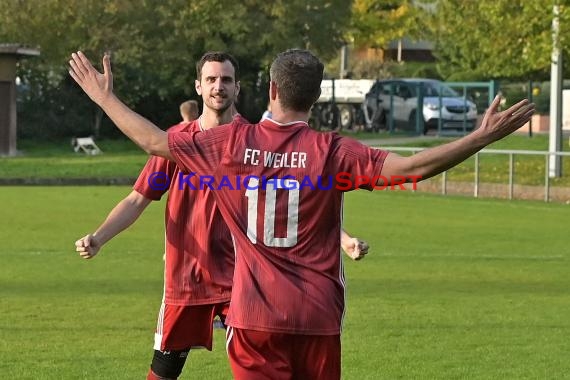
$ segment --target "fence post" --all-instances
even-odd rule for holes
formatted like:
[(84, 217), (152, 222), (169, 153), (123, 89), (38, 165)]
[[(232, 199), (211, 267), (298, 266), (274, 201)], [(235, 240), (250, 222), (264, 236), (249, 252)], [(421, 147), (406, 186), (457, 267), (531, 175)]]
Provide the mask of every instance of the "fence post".
[(393, 112), (394, 106), (393, 108), (394, 100), (394, 88), (395, 84), (394, 83), (390, 83), (390, 110), (389, 115), (390, 117), (388, 122), (389, 126), (389, 132), (391, 135), (394, 131), (394, 121)]
[[(412, 150), (412, 155), (415, 155), (416, 153), (416, 151), (414, 150)], [(417, 190), (412, 187), (412, 192), (414, 192), (414, 194)]]
[[(531, 103), (534, 101), (533, 96), (533, 81), (531, 80), (529, 80), (528, 89), (528, 98)], [(532, 128), (533, 127), (532, 122), (532, 116), (530, 120), (529, 119), (528, 137), (533, 137), (533, 133)]]
[(509, 153), (509, 200), (512, 200), (513, 198), (514, 175), (514, 155), (513, 153)]
[(424, 124), (423, 107), (424, 99), (423, 92), (423, 87), (424, 87), (422, 83), (418, 83), (417, 87), (417, 91), (416, 120), (415, 119), (416, 133), (418, 135), (423, 134), (424, 129), (423, 122)]
[(469, 108), (467, 104), (467, 87), (465, 84), (463, 87), (463, 103), (465, 111), (463, 115), (463, 135), (467, 134), (466, 126), (467, 120), (467, 113)]
[(491, 80), (489, 83), (489, 100), (488, 104), (490, 105), (494, 99), (495, 95), (497, 94), (499, 90), (499, 86), (498, 81), (494, 80)]
[(474, 167), (475, 173), (474, 193), (474, 197), (476, 197), (477, 198), (479, 194), (479, 153), (478, 151), (475, 155), (475, 169)]
[(546, 158), (545, 163), (545, 195), (544, 200), (545, 202), (549, 202), (549, 183), (550, 159), (550, 155), (546, 153), (545, 158)]

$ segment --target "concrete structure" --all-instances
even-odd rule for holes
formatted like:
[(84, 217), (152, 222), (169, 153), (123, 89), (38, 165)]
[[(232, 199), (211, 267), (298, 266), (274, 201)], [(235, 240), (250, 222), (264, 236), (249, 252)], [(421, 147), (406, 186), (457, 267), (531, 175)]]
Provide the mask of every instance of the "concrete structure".
[(38, 49), (30, 48), (17, 44), (0, 44), (0, 156), (15, 156), (17, 152), (16, 148), (17, 128), (16, 93), (16, 71), (18, 60), (28, 56), (39, 56), (40, 52)]
[(404, 61), (427, 62), (435, 62), (435, 58), (433, 55), (434, 46), (432, 42), (423, 40), (419, 41), (414, 41), (408, 38), (403, 38), (399, 40), (390, 42), (384, 56), (398, 62)]

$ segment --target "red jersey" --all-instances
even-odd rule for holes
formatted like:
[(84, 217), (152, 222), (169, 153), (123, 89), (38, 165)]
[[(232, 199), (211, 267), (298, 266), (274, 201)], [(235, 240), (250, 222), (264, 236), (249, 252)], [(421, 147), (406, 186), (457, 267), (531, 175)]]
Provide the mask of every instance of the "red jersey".
[[(237, 328), (282, 333), (321, 335), (335, 335), (340, 333), (344, 306), (344, 278), (340, 245), (340, 239), (343, 190), (337, 188), (336, 174), (344, 172), (353, 175), (379, 176), (387, 152), (369, 148), (354, 140), (331, 133), (322, 133), (311, 130), (304, 121), (281, 125), (270, 119), (266, 119), (255, 125), (234, 122), (199, 134), (168, 133), (169, 147), (179, 166), (185, 171), (194, 170), (200, 177), (213, 178), (212, 188), (219, 207), (233, 235), (236, 253), (232, 298), (226, 323)], [(347, 185), (342, 183), (344, 190), (350, 190)]]
[[(209, 189), (200, 190), (197, 178), (190, 173), (181, 171), (176, 164), (161, 157), (151, 156), (134, 185), (134, 189), (148, 199), (159, 200), (165, 192), (169, 192), (165, 213), (165, 245), (166, 255), (164, 281), (164, 303), (175, 305), (196, 305), (226, 302), (230, 300), (234, 262), (233, 246), (229, 230), (220, 213), (211, 190)], [(169, 131), (189, 134), (201, 132), (198, 120), (187, 123), (181, 123), (170, 128)], [(169, 178), (166, 182), (165, 174)]]

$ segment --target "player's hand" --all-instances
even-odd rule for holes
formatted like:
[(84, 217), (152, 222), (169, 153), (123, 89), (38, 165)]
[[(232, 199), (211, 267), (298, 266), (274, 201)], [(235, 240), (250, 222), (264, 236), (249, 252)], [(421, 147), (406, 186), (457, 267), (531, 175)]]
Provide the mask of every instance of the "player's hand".
[(103, 57), (103, 73), (98, 72), (84, 54), (80, 50), (76, 53), (73, 53), (69, 62), (70, 66), (69, 73), (72, 77), (89, 97), (97, 104), (101, 106), (107, 98), (111, 96), (113, 91), (113, 80), (110, 59), (110, 55), (106, 52)]
[(346, 245), (342, 247), (346, 254), (351, 258), (356, 261), (360, 260), (368, 254), (369, 246), (367, 242), (356, 238), (351, 238)]
[(76, 250), (82, 258), (86, 259), (90, 259), (97, 255), (101, 247), (101, 246), (96, 239), (92, 234), (88, 234), (75, 242)]
[(483, 132), (494, 141), (498, 140), (517, 130), (530, 120), (535, 111), (535, 107), (534, 103), (530, 103), (527, 99), (525, 99), (515, 104), (508, 109), (500, 112), (498, 110), (501, 98), (497, 95), (485, 113), (480, 126), (477, 131)]

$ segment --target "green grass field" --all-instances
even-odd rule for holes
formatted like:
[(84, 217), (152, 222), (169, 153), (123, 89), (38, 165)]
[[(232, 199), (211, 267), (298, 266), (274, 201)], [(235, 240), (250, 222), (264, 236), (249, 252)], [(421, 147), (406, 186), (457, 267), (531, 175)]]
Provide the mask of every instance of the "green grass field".
[[(371, 253), (361, 262), (346, 261), (348, 308), (343, 336), (343, 379), (570, 379), (570, 249), (568, 239), (569, 205), (524, 201), (497, 201), (402, 192), (357, 192), (346, 195), (345, 220), (348, 231), (371, 242)], [(144, 379), (150, 360), (155, 322), (162, 293), (163, 203), (153, 203), (137, 223), (113, 241), (94, 260), (81, 260), (74, 251), (74, 240), (93, 230), (117, 201), (131, 190), (127, 187), (0, 187), (2, 217), (0, 221), (0, 371), (5, 379)], [(216, 330), (214, 352), (192, 351), (181, 379), (231, 379), (225, 353), (223, 331)]]
[(82, 153), (74, 153), (69, 141), (47, 142), (28, 141), (24, 140), (18, 143), (18, 149), (24, 153), (20, 156), (9, 158), (0, 158), (0, 178), (104, 178), (123, 177), (136, 178), (146, 161), (148, 156), (130, 140), (99, 140), (97, 144), (105, 154), (94, 156), (88, 156)]

